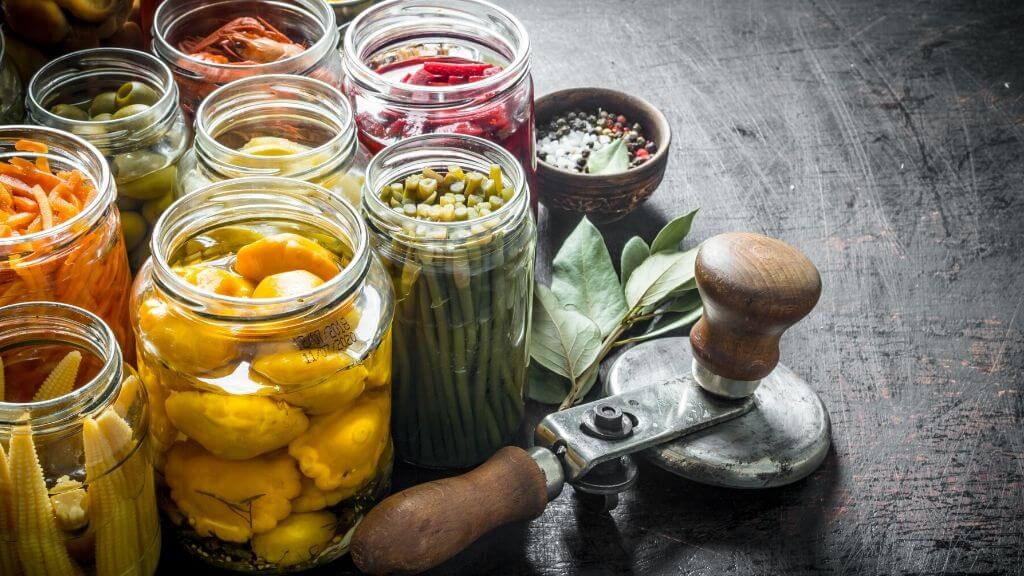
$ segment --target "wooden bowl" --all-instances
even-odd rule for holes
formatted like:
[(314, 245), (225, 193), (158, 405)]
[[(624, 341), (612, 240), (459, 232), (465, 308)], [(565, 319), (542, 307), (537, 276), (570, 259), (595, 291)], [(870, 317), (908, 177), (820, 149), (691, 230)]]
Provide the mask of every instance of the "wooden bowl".
[(579, 109), (590, 111), (600, 108), (626, 116), (630, 122), (638, 122), (643, 127), (645, 138), (653, 140), (657, 146), (655, 153), (641, 165), (621, 173), (602, 175), (573, 172), (559, 168), (537, 159), (538, 198), (546, 207), (556, 213), (584, 214), (593, 221), (603, 223), (614, 221), (622, 218), (648, 199), (661, 182), (668, 162), (668, 151), (671, 141), (671, 129), (664, 115), (646, 100), (622, 92), (600, 88), (573, 88), (547, 94), (536, 101), (536, 124), (541, 127), (560, 114)]

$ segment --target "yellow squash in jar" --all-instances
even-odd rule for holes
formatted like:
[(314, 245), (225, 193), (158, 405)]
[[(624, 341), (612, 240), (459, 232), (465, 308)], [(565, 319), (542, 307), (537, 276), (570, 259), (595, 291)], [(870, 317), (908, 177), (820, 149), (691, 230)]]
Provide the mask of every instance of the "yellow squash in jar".
[(250, 366), (255, 380), (267, 380), (280, 390), (278, 396), (290, 404), (304, 408), (307, 413), (316, 415), (334, 412), (345, 408), (354, 402), (364, 390), (369, 371), (361, 364), (353, 365), (353, 359), (343, 351), (324, 348), (294, 349), (262, 355), (255, 358)]
[(262, 559), (281, 567), (293, 566), (313, 559), (329, 545), (334, 536), (338, 520), (331, 512), (317, 512), (292, 514), (271, 531), (254, 536), (252, 542), (253, 551)]
[(239, 396), (193, 391), (172, 393), (164, 403), (170, 420), (179, 431), (200, 444), (214, 455), (231, 460), (249, 459), (285, 446), (307, 429), (310, 423), (301, 410), (264, 396)]
[(301, 488), (301, 475), (294, 460), (284, 453), (269, 454), (243, 461), (228, 460), (212, 455), (196, 442), (176, 443), (168, 453), (165, 470), (165, 479), (171, 491), (171, 497), (199, 535), (216, 537), (224, 541), (241, 543), (249, 540), (253, 535), (270, 531), (292, 512), (290, 500), (299, 495)]
[(360, 487), (354, 488), (344, 488), (326, 492), (317, 488), (313, 479), (303, 475), (301, 492), (292, 502), (293, 513), (314, 512), (334, 505), (356, 494)]
[(325, 282), (320, 277), (304, 270), (292, 270), (271, 275), (262, 279), (251, 294), (251, 298), (275, 298), (303, 294), (311, 291)]
[(326, 282), (341, 271), (336, 256), (318, 243), (305, 237), (292, 233), (280, 233), (265, 237), (244, 246), (237, 251), (234, 267), (236, 272), (254, 282), (258, 282), (271, 275), (296, 270), (304, 270), (316, 275)]
[(198, 264), (183, 267), (177, 270), (178, 274), (188, 282), (196, 286), (202, 290), (225, 296), (238, 297), (247, 297), (251, 296), (255, 287), (250, 281), (238, 274), (219, 268)]
[(156, 298), (149, 298), (140, 305), (139, 314), (139, 326), (145, 337), (144, 341), (154, 348), (152, 353), (167, 363), (189, 372), (207, 373), (222, 369), (236, 360), (238, 353), (237, 346), (231, 339), (216, 333), (197, 322), (192, 322), (173, 312), (166, 303)]
[(388, 438), (389, 412), (387, 403), (375, 398), (365, 396), (349, 409), (314, 418), (309, 429), (289, 445), (289, 452), (298, 462), (303, 473), (315, 480), (316, 487), (323, 491), (331, 491), (343, 488), (357, 488), (366, 484), (374, 475), (378, 461), (387, 443)]

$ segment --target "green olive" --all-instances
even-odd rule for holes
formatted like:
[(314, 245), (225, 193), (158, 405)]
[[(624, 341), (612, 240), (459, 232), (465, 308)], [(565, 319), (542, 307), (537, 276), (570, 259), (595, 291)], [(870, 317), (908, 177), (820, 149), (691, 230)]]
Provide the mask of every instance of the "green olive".
[(127, 250), (131, 251), (143, 242), (148, 228), (147, 223), (143, 217), (138, 212), (128, 211), (123, 211), (121, 214), (121, 225)]
[(94, 97), (89, 107), (89, 114), (95, 121), (98, 116), (105, 114), (109, 116), (114, 114), (118, 108), (116, 101), (116, 93), (112, 92), (104, 92)]
[(141, 200), (136, 199), (125, 196), (119, 194), (116, 200), (117, 207), (123, 212), (126, 211), (136, 211), (140, 209), (142, 204)]
[(163, 154), (146, 150), (139, 150), (114, 155), (113, 160), (114, 176), (119, 183), (123, 183), (138, 179), (167, 166), (169, 161)]
[(128, 181), (118, 178), (118, 193), (122, 196), (147, 201), (161, 198), (168, 194), (172, 195), (177, 173), (176, 165), (170, 165), (150, 173), (140, 178)]
[(119, 119), (126, 118), (146, 111), (151, 107), (143, 104), (133, 104), (118, 109), (113, 115), (113, 119)]
[(119, 88), (116, 95), (116, 103), (118, 108), (122, 108), (134, 105), (143, 105), (150, 106), (154, 104), (159, 100), (159, 96), (155, 90), (148, 85), (144, 83), (136, 81), (132, 81), (126, 83)]
[(151, 225), (155, 224), (159, 216), (175, 201), (173, 191), (169, 191), (165, 196), (144, 202), (142, 207), (141, 212), (146, 221)]
[(112, 115), (108, 113), (103, 113), (92, 117), (91, 120), (95, 122), (103, 122), (108, 121), (113, 119)]
[(74, 120), (87, 121), (90, 119), (89, 114), (77, 106), (65, 104), (57, 104), (50, 109), (52, 113), (63, 118)]

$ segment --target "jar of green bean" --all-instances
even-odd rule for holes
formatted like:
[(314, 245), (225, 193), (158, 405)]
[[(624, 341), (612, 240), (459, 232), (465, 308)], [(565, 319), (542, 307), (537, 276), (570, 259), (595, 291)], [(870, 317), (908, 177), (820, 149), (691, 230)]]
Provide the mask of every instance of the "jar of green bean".
[(152, 227), (159, 216), (174, 200), (173, 189), (178, 176), (178, 163), (190, 143), (191, 133), (178, 105), (178, 91), (170, 70), (154, 56), (135, 50), (116, 48), (99, 48), (75, 52), (54, 60), (39, 70), (28, 85), (26, 105), (29, 118), (34, 123), (53, 127), (78, 135), (97, 147), (106, 158), (112, 170), (118, 192), (117, 203), (121, 213), (121, 223), (132, 269), (137, 270), (149, 255), (149, 239)]
[(529, 190), (519, 161), (501, 147), (477, 137), (451, 134), (429, 134), (402, 140), (377, 154), (368, 167), (362, 205), (377, 250), (393, 277), (398, 303), (394, 326), (393, 384), (394, 388), (393, 435), (401, 458), (413, 464), (431, 467), (467, 467), (478, 463), (515, 438), (524, 412), (529, 326), (535, 258), (536, 229), (529, 207)]
[(215, 182), (250, 176), (281, 176), (318, 184), (357, 205), (369, 156), (357, 141), (356, 129), (348, 99), (337, 89), (319, 80), (295, 75), (263, 75), (240, 79), (218, 88), (200, 104), (196, 114), (194, 143), (181, 162), (181, 177), (176, 188), (176, 196), (181, 197)]

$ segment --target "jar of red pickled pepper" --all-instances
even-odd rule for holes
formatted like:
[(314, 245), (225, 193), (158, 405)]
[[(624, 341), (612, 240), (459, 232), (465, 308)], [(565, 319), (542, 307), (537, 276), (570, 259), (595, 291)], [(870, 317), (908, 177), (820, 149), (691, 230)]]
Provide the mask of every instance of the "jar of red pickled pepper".
[(502, 8), (480, 0), (393, 0), (373, 6), (358, 16), (348, 27), (343, 43), (344, 89), (352, 102), (360, 138), (372, 154), (403, 138), (426, 133), (450, 133), (477, 136), (500, 144), (521, 163), (529, 181), (535, 174), (533, 90), (529, 36), (521, 22)]
[(115, 198), (115, 185), (108, 163), (98, 149), (79, 137), (56, 129), (38, 126), (0, 126), (0, 240), (0, 305), (31, 301), (55, 301), (79, 306), (101, 317), (114, 332), (126, 358), (134, 358), (134, 342), (129, 327), (128, 306), (131, 276)]
[(338, 52), (339, 34), (333, 10), (325, 0), (292, 0), (285, 2), (266, 0), (228, 0), (213, 2), (206, 0), (178, 0), (160, 3), (153, 17), (152, 51), (170, 66), (179, 85), (181, 102), (186, 114), (191, 118), (202, 100), (218, 87), (244, 77), (271, 74), (291, 74), (313, 77), (334, 86), (341, 83), (341, 57)]

